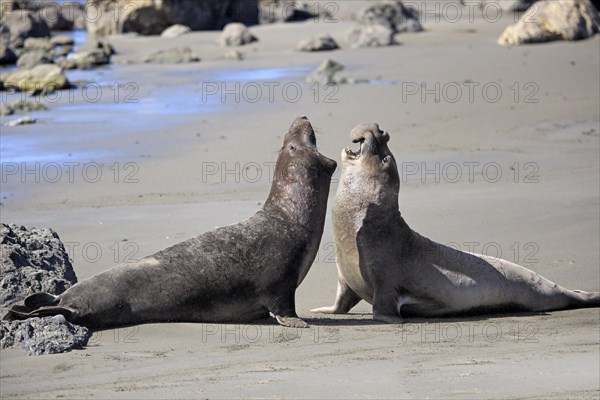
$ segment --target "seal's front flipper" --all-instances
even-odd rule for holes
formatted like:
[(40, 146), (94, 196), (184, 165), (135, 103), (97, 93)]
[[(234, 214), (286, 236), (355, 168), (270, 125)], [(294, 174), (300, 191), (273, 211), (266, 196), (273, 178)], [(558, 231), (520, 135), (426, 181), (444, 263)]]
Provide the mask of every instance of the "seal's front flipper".
[(395, 315), (384, 314), (380, 314), (375, 312), (373, 314), (373, 320), (390, 324), (401, 324), (404, 322), (402, 318)]
[(329, 307), (324, 307), (313, 309), (310, 311), (314, 313), (337, 314), (344, 314), (349, 312), (354, 306), (360, 302), (361, 298), (350, 288), (342, 277), (339, 277), (338, 282), (336, 298), (334, 305)]
[(295, 311), (295, 288), (291, 289), (283, 290), (284, 293), (270, 299), (267, 308), (271, 314), (275, 317), (279, 324), (289, 327), (298, 328), (308, 328), (309, 325), (304, 321), (298, 317)]
[(279, 324), (287, 327), (296, 328), (307, 328), (309, 327), (308, 323), (297, 317), (285, 317), (276, 315), (275, 317), (277, 321)]

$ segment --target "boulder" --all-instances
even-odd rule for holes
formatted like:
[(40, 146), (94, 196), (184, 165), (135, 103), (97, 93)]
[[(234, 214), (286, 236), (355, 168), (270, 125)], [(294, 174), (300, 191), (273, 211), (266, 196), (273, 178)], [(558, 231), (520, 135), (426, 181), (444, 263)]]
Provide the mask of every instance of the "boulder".
[(357, 12), (355, 19), (357, 23), (346, 33), (346, 39), (351, 48), (364, 47), (374, 47), (387, 46), (396, 44), (395, 35), (404, 32), (418, 32), (424, 30), (419, 20), (417, 13), (407, 8), (399, 1), (381, 1), (363, 8)]
[(480, 0), (479, 7), (485, 10), (488, 7), (493, 7), (493, 9), (500, 9), (503, 11), (510, 11), (517, 12), (524, 11), (532, 5), (532, 4), (538, 0)]
[(76, 69), (90, 69), (99, 66), (110, 64), (110, 56), (98, 49), (99, 50), (85, 51), (78, 51), (72, 54), (67, 58), (62, 58), (58, 60), (58, 65), (67, 70)]
[(14, 303), (20, 302), (30, 295), (39, 292), (46, 292), (57, 296), (78, 281), (66, 250), (57, 233), (50, 229), (41, 229), (1, 223), (0, 228), (0, 307), (1, 315)]
[[(86, 5), (84, 4), (72, 1), (68, 1), (61, 4), (61, 8), (62, 16), (65, 20), (69, 21), (72, 25), (72, 29), (79, 30), (86, 30)], [(93, 16), (92, 14), (89, 16)]]
[(62, 9), (62, 4), (55, 2), (49, 2), (44, 5), (37, 13), (38, 18), (45, 22), (51, 31), (61, 31), (72, 30), (74, 26), (73, 21), (67, 19), (63, 16)]
[(188, 33), (192, 31), (190, 28), (184, 25), (178, 24), (176, 24), (166, 29), (161, 33), (161, 37), (168, 38), (176, 38)]
[(337, 62), (330, 59), (325, 59), (306, 79), (307, 83), (316, 83), (320, 84), (324, 86), (329, 85), (336, 85), (341, 83), (345, 83), (344, 77), (343, 79), (335, 76), (344, 69), (343, 65)]
[(338, 49), (339, 47), (335, 40), (329, 35), (325, 34), (322, 34), (317, 36), (307, 39), (301, 41), (297, 44), (296, 49), (298, 51), (306, 51), (310, 52), (317, 51), (326, 51)]
[[(317, 18), (319, 7), (310, 7), (314, 4), (299, 4), (305, 2), (301, 2), (290, 0), (264, 0), (259, 2), (259, 20), (261, 24), (265, 24), (279, 22), (293, 22), (306, 20), (312, 18)], [(329, 3), (330, 8), (336, 8), (336, 4)]]
[(41, 355), (62, 353), (71, 351), (73, 349), (81, 349), (87, 345), (92, 333), (88, 328), (83, 327), (69, 323), (62, 315), (39, 318), (31, 318), (26, 320), (6, 322), (8, 321), (0, 321), (0, 348), (4, 349), (10, 347), (19, 347), (26, 351), (29, 355)]
[(377, 25), (387, 27), (395, 33), (408, 32), (418, 32), (423, 30), (417, 13), (406, 7), (399, 1), (381, 1), (360, 10), (356, 16), (356, 20), (359, 25), (368, 26)]
[(16, 64), (18, 68), (25, 69), (30, 69), (38, 65), (45, 64), (50, 64), (53, 62), (52, 58), (49, 53), (43, 50), (32, 50), (23, 53), (18, 59)]
[(132, 8), (132, 0), (88, 0), (88, 12), (100, 17), (88, 20), (87, 27), (89, 33), (94, 36), (102, 36), (130, 32), (134, 32), (145, 35), (158, 35), (173, 24), (181, 24), (187, 26), (193, 30), (209, 30), (220, 29), (228, 23), (233, 22), (239, 22), (249, 25), (258, 24), (258, 0), (224, 0), (220, 1), (206, 0), (183, 1), (179, 0), (137, 0)]
[(240, 46), (251, 43), (257, 40), (257, 38), (251, 34), (248, 28), (244, 24), (240, 23), (230, 23), (225, 26), (218, 40), (219, 44), (224, 47), (231, 46)]
[(232, 49), (224, 53), (223, 58), (227, 60), (232, 60), (239, 61), (243, 60), (245, 56), (244, 55), (243, 53), (236, 49)]
[(33, 12), (26, 10), (16, 10), (11, 12), (6, 12), (3, 16), (0, 24), (8, 27), (10, 34), (9, 41), (11, 48), (22, 46), (25, 39), (29, 37), (50, 37), (50, 32), (46, 23), (38, 18)]
[(13, 50), (9, 47), (8, 42), (9, 41), (0, 39), (0, 65), (14, 64), (17, 60), (17, 57)]
[(181, 48), (175, 48), (166, 50), (162, 50), (150, 53), (144, 57), (143, 61), (144, 63), (163, 64), (174, 64), (196, 62), (201, 61), (193, 52), (189, 47), (183, 47)]
[(396, 44), (393, 31), (388, 27), (381, 25), (355, 25), (346, 33), (346, 40), (351, 48), (370, 47), (379, 47), (388, 46)]
[(54, 46), (48, 38), (36, 38), (30, 37), (25, 40), (23, 46), (26, 51), (33, 50), (39, 50), (49, 52), (53, 50)]
[(597, 8), (588, 0), (576, 0), (566, 1), (542, 0), (535, 3), (536, 11), (534, 16), (524, 13), (516, 24), (507, 27), (498, 40), (498, 44), (510, 46), (531, 43), (536, 43), (557, 40), (581, 40), (592, 36), (600, 31), (600, 18)]
[(20, 91), (34, 91), (51, 92), (55, 90), (66, 89), (69, 87), (69, 83), (61, 67), (53, 64), (42, 64), (29, 69), (18, 70), (8, 74), (2, 78), (2, 86), (7, 89), (9, 88)]

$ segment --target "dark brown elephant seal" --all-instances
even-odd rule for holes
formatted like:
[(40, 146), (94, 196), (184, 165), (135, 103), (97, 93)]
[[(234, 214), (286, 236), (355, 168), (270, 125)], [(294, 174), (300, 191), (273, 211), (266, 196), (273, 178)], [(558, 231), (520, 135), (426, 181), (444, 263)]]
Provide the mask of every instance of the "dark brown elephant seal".
[(331, 307), (319, 308), (311, 311), (325, 313), (346, 313), (362, 299), (373, 305), (373, 319), (389, 323), (400, 323), (405, 316), (428, 317), (440, 317), (501, 312), (528, 311), (539, 312), (575, 308), (600, 306), (600, 294), (566, 289), (521, 266), (493, 257), (463, 252), (432, 241), (411, 230), (401, 215), (398, 206), (398, 196), (400, 183), (396, 161), (387, 146), (389, 134), (380, 130), (378, 124), (361, 124), (351, 132), (352, 141), (360, 144), (360, 151), (354, 152), (348, 148), (342, 152), (343, 170), (333, 209), (333, 230), (338, 262), (338, 286), (335, 304)]
[(61, 314), (70, 322), (96, 329), (152, 322), (247, 322), (268, 317), (271, 312), (280, 324), (292, 327), (307, 327), (306, 323), (297, 317), (295, 310), (295, 291), (306, 275), (316, 256), (323, 231), (331, 178), (337, 163), (318, 152), (313, 128), (306, 117), (299, 117), (294, 121), (285, 137), (277, 160), (272, 187), (268, 198), (261, 210), (248, 220), (205, 233), (143, 258), (137, 262), (120, 265), (78, 283), (57, 297), (41, 292), (26, 298), (23, 305), (15, 305), (4, 318), (9, 320)]

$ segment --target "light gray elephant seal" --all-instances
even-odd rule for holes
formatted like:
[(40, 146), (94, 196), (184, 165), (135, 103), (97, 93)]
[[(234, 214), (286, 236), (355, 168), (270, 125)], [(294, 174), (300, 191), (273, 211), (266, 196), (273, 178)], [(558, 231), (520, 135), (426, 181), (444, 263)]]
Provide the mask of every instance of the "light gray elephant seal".
[(317, 308), (311, 311), (325, 313), (346, 313), (362, 299), (373, 304), (373, 320), (391, 323), (401, 323), (403, 317), (444, 317), (502, 312), (531, 311), (537, 312), (575, 308), (600, 306), (600, 294), (566, 289), (521, 266), (493, 257), (463, 252), (432, 241), (411, 230), (399, 212), (398, 197), (400, 183), (396, 161), (387, 146), (389, 134), (380, 130), (378, 124), (361, 124), (351, 131), (351, 141), (361, 144), (358, 153), (346, 148), (342, 153), (343, 169), (333, 208), (333, 229), (338, 265), (338, 285), (335, 303), (332, 307)]
[(331, 178), (337, 163), (318, 152), (313, 128), (306, 117), (299, 117), (294, 121), (285, 137), (277, 160), (270, 194), (262, 209), (248, 220), (205, 233), (143, 258), (137, 262), (120, 265), (78, 283), (58, 296), (42, 293), (35, 294), (25, 299), (23, 305), (15, 305), (4, 318), (9, 320), (61, 314), (70, 322), (95, 329), (154, 322), (248, 322), (268, 317), (271, 312), (280, 324), (292, 327), (308, 327), (306, 323), (297, 317), (295, 310), (295, 291), (306, 275), (316, 256), (323, 231)]

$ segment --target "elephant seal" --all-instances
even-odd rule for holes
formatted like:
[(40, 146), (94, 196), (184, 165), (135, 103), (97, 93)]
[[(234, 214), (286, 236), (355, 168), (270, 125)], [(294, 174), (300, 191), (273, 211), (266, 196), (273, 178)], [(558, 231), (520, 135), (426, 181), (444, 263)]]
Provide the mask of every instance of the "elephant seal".
[(297, 117), (285, 137), (277, 161), (270, 193), (262, 209), (248, 220), (205, 233), (143, 258), (136, 262), (120, 265), (78, 283), (56, 297), (42, 292), (27, 297), (22, 305), (14, 305), (4, 318), (10, 320), (61, 314), (70, 322), (96, 329), (155, 322), (247, 322), (268, 317), (271, 312), (281, 325), (293, 327), (308, 327), (295, 313), (295, 291), (306, 275), (316, 256), (323, 231), (331, 178), (337, 163), (319, 153), (313, 129), (307, 117)]
[(539, 312), (575, 308), (600, 306), (600, 294), (566, 289), (521, 266), (493, 257), (463, 252), (432, 241), (411, 230), (399, 212), (398, 199), (400, 182), (396, 161), (387, 146), (389, 134), (380, 130), (378, 124), (360, 124), (351, 133), (352, 142), (361, 144), (357, 153), (347, 147), (342, 153), (342, 173), (333, 208), (333, 231), (336, 248), (338, 275), (337, 295), (333, 306), (311, 310), (322, 313), (346, 313), (362, 299), (373, 305), (373, 320), (389, 323), (402, 323), (402, 317), (444, 317), (504, 312), (527, 311)]

